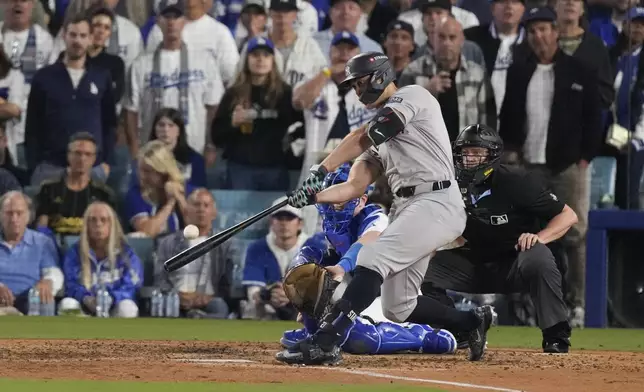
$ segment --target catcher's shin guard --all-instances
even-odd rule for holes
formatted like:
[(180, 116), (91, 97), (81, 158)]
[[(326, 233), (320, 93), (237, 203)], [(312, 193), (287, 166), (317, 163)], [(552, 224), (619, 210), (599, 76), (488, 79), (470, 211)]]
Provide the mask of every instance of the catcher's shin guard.
[(421, 341), (421, 347), (420, 352), (428, 354), (452, 354), (456, 352), (457, 348), (457, 341), (454, 335), (449, 331), (442, 329), (434, 329), (428, 325), (418, 324), (410, 324), (406, 325), (412, 332), (420, 337)]

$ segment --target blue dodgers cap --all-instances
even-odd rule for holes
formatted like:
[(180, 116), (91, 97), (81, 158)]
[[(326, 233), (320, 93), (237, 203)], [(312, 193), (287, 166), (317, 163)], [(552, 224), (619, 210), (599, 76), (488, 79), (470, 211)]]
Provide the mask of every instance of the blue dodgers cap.
[(270, 52), (270, 53), (274, 53), (274, 45), (270, 39), (263, 37), (252, 37), (248, 42), (247, 49), (247, 53), (250, 53), (258, 49), (264, 49)]
[(527, 24), (531, 22), (538, 21), (554, 22), (558, 19), (556, 13), (551, 7), (546, 6), (542, 7), (534, 7), (526, 11), (523, 18), (523, 23)]
[(639, 19), (644, 19), (644, 8), (642, 7), (636, 7), (629, 9), (626, 16), (626, 20), (631, 21)]
[(334, 46), (340, 43), (348, 43), (354, 46), (359, 46), (359, 40), (356, 35), (348, 31), (343, 31), (336, 33), (331, 42), (331, 46)]

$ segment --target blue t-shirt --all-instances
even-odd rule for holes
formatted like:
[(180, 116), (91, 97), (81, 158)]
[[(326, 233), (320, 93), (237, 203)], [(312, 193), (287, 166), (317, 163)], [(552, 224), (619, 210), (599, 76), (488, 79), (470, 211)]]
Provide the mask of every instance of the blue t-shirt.
[[(131, 227), (134, 219), (140, 217), (153, 217), (162, 206), (158, 206), (149, 201), (144, 198), (139, 184), (135, 184), (130, 187), (125, 197), (126, 205), (126, 217)], [(171, 233), (181, 229), (183, 222), (183, 217), (181, 217), (177, 206), (168, 218), (166, 224), (166, 229), (161, 231), (163, 232)], [(189, 195), (196, 188), (187, 182), (184, 184), (185, 190), (185, 195)]]

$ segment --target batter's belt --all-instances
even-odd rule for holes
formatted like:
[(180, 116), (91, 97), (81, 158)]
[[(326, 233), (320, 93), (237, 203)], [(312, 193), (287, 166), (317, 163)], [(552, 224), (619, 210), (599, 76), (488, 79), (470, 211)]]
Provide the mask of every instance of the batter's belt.
[(408, 198), (418, 194), (424, 193), (432, 191), (436, 191), (448, 188), (451, 186), (451, 181), (446, 180), (444, 181), (431, 182), (423, 183), (415, 186), (401, 187), (393, 193), (398, 197), (403, 198)]

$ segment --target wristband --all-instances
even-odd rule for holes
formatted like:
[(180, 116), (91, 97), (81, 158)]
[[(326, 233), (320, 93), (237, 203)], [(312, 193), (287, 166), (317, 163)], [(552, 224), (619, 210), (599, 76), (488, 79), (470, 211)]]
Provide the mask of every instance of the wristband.
[(325, 67), (322, 69), (322, 73), (327, 77), (330, 77), (331, 75), (331, 71), (329, 67)]
[(355, 242), (345, 253), (344, 255), (337, 264), (343, 268), (346, 273), (351, 272), (356, 267), (357, 259), (358, 254), (363, 245), (359, 242)]

